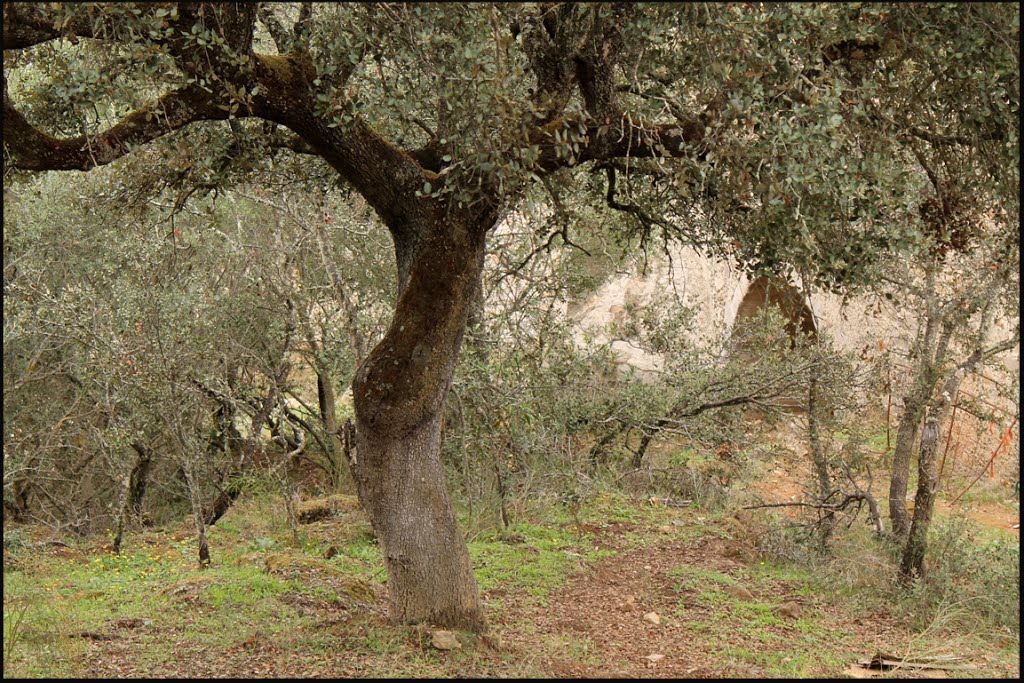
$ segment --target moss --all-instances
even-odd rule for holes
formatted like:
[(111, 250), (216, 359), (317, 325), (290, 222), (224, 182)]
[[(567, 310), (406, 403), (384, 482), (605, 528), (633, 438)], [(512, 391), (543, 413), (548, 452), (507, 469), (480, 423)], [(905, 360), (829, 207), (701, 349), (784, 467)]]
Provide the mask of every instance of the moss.
[(340, 494), (336, 494), (323, 498), (303, 502), (298, 506), (297, 515), (300, 523), (309, 523), (329, 518), (338, 514), (362, 511), (356, 496)]
[(270, 553), (264, 560), (264, 567), (268, 573), (293, 578), (301, 578), (304, 584), (313, 586), (326, 584), (340, 594), (357, 601), (365, 603), (373, 603), (376, 599), (375, 593), (369, 581), (326, 561), (291, 553)]

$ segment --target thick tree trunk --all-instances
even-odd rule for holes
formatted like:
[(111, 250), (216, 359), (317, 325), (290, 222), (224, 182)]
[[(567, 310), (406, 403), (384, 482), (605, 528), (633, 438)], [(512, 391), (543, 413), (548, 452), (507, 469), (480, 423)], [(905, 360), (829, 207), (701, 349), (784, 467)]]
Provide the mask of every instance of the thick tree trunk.
[(458, 526), (445, 485), (440, 458), (440, 418), (440, 414), (402, 438), (375, 439), (362, 433), (359, 446), (360, 498), (370, 518), (382, 548), (387, 568), (391, 615), (396, 622), (409, 624), (427, 622), (455, 628), (484, 631), (486, 623), (466, 544)]
[(381, 546), (387, 567), (391, 615), (396, 622), (409, 624), (425, 622), (483, 632), (487, 627), (465, 540), (460, 532), (445, 484), (441, 458), (442, 416), (474, 290), (483, 266), (485, 229), (493, 223), (493, 216), (477, 218), (478, 230), (437, 221), (421, 230), (414, 244), (396, 242), (399, 270), (399, 298), (391, 328), (359, 368), (354, 383), (358, 456), (354, 467), (360, 500), (367, 512)]
[(123, 481), (122, 492), (119, 501), (115, 535), (113, 542), (113, 550), (114, 554), (120, 554), (125, 530), (130, 516), (134, 516), (137, 520), (141, 518), (141, 502), (145, 491), (151, 460), (150, 451), (142, 444), (137, 442), (132, 445), (138, 456), (129, 476)]
[(198, 564), (200, 569), (207, 569), (211, 562), (206, 532), (207, 525), (205, 521), (203, 508), (200, 499), (199, 485), (196, 474), (193, 470), (194, 463), (187, 463), (183, 468), (189, 493), (197, 536), (198, 550)]
[(128, 511), (128, 501), (130, 490), (130, 478), (126, 478), (122, 483), (121, 492), (119, 499), (115, 533), (112, 545), (112, 549), (115, 555), (121, 554), (121, 549)]
[(27, 521), (29, 508), (28, 501), (31, 486), (25, 479), (16, 479), (12, 486), (12, 494), (9, 500), (6, 496), (3, 501), (3, 508), (6, 514), (9, 512), (14, 522), (23, 522)]

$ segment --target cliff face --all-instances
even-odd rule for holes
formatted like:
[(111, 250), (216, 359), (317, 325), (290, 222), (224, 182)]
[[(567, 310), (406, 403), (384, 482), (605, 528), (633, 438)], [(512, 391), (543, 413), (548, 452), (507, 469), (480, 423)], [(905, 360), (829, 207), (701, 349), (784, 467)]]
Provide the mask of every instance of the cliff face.
[[(646, 274), (634, 273), (611, 278), (581, 305), (570, 307), (567, 313), (598, 338), (609, 342), (608, 325), (623, 322), (629, 305), (648, 305), (664, 296), (675, 296), (694, 309), (694, 324), (688, 335), (693, 342), (710, 341), (726, 347), (737, 320), (753, 312), (773, 295), (764, 296), (764, 282), (754, 282), (730, 263), (706, 257), (690, 247), (676, 247), (672, 252), (671, 266), (664, 256), (650, 262)], [(890, 391), (871, 402), (884, 413), (890, 406), (893, 425), (902, 407), (901, 400), (912, 362), (906, 357), (917, 330), (916, 319), (880, 297), (860, 296), (844, 303), (838, 295), (815, 292), (808, 297), (795, 291), (786, 295), (803, 301), (790, 304), (790, 318), (796, 328), (808, 330), (812, 318), (815, 332), (830, 336), (839, 349), (855, 353), (866, 362), (887, 351), (894, 352)], [(1017, 409), (1014, 399), (998, 396), (997, 386), (1011, 386), (1019, 364), (1019, 345), (1002, 356), (996, 367), (966, 379), (960, 393), (962, 397), (984, 401), (998, 418), (994, 421), (961, 411), (957, 419), (968, 424), (956, 425), (977, 434), (973, 441), (979, 454), (996, 446), (1012, 422)], [(619, 371), (634, 367), (640, 377), (649, 376), (659, 369), (662, 359), (621, 340), (611, 342), (619, 357)], [(1000, 320), (991, 334), (994, 340), (1007, 337), (1011, 329), (1011, 320)], [(1013, 442), (1018, 444), (1014, 429)]]
[[(694, 325), (690, 335), (693, 341), (708, 340), (727, 341), (737, 320), (755, 312), (767, 302), (779, 304), (796, 329), (820, 331), (832, 337), (840, 349), (876, 354), (881, 349), (905, 346), (913, 333), (894, 307), (884, 301), (862, 298), (843, 305), (839, 296), (813, 292), (808, 299), (795, 287), (776, 282), (769, 284), (763, 278), (753, 281), (730, 263), (706, 257), (690, 247), (678, 247), (673, 250), (671, 268), (666, 257), (651, 261), (646, 276), (637, 273), (611, 278), (582, 305), (568, 311), (582, 326), (599, 335), (610, 323), (621, 322), (627, 305), (650, 305), (658, 296), (673, 295), (694, 309)], [(620, 353), (622, 362), (642, 370), (656, 367), (658, 359), (623, 342), (614, 342), (614, 346)]]

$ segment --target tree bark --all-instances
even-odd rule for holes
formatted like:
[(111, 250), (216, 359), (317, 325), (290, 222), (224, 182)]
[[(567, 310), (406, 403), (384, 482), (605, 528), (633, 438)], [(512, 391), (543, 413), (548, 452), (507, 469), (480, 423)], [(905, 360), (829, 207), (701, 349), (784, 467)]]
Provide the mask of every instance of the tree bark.
[[(809, 379), (808, 392), (808, 434), (811, 450), (812, 459), (817, 481), (817, 497), (820, 502), (825, 503), (832, 492), (827, 450), (821, 439), (823, 407), (823, 400), (816, 375), (812, 372)], [(819, 510), (819, 519), (820, 541), (822, 549), (827, 549), (833, 535), (836, 520), (834, 511), (825, 511)]]
[(125, 530), (130, 516), (134, 516), (137, 520), (141, 518), (141, 502), (145, 491), (151, 460), (151, 455), (147, 447), (139, 442), (134, 442), (131, 447), (136, 451), (138, 457), (128, 477), (123, 481), (122, 490), (119, 501), (115, 535), (113, 542), (113, 550), (114, 554), (120, 554)]
[(922, 417), (925, 410), (925, 403), (916, 396), (911, 396), (904, 399), (904, 410), (899, 423), (894, 450), (889, 493), (889, 510), (893, 534), (898, 538), (905, 538), (909, 526), (909, 516), (906, 505), (910, 464)]
[(399, 297), (394, 318), (386, 335), (361, 364), (353, 384), (356, 419), (357, 456), (355, 470), (359, 496), (381, 544), (387, 569), (391, 616), (397, 622), (411, 624), (424, 622), (482, 632), (488, 628), (465, 541), (459, 529), (444, 480), (441, 456), (443, 410), (477, 282), (483, 265), (485, 231), (494, 223), (494, 215), (461, 222), (438, 217), (420, 230), (415, 244), (399, 244), (400, 233), (393, 230), (399, 262)]
[(985, 349), (980, 346), (983, 336), (988, 329), (989, 323), (984, 317), (978, 335), (978, 345), (975, 351), (949, 375), (943, 386), (941, 394), (935, 405), (929, 408), (922, 436), (919, 457), (919, 476), (913, 520), (903, 554), (898, 581), (905, 584), (922, 575), (927, 544), (927, 534), (933, 513), (935, 495), (938, 485), (938, 477), (935, 455), (937, 451), (940, 425), (944, 422), (963, 379), (984, 358), (1009, 349), (1020, 340), (1015, 337)]
[(207, 524), (205, 523), (203, 507), (200, 500), (200, 494), (197, 474), (193, 471), (194, 463), (190, 462), (183, 467), (196, 529), (198, 548), (198, 565), (201, 570), (209, 567), (211, 562), (206, 532)]
[(326, 441), (330, 451), (327, 455), (331, 470), (331, 485), (334, 491), (338, 492), (343, 490), (348, 466), (344, 456), (344, 447), (337, 419), (335, 402), (336, 400), (333, 382), (325, 369), (317, 369), (318, 403), (321, 415), (321, 419), (327, 436)]
[(148, 447), (142, 444), (132, 444), (139, 457), (130, 477), (130, 490), (127, 503), (129, 515), (134, 518), (137, 522), (142, 523), (143, 518), (142, 511), (142, 503), (148, 484), (149, 473), (152, 462), (152, 454)]
[(912, 525), (903, 552), (899, 576), (900, 583), (907, 583), (915, 577), (922, 576), (924, 558), (927, 545), (927, 533), (934, 505), (934, 498), (937, 487), (937, 476), (935, 460), (939, 434), (939, 421), (934, 409), (930, 409), (923, 428), (919, 452), (918, 481)]

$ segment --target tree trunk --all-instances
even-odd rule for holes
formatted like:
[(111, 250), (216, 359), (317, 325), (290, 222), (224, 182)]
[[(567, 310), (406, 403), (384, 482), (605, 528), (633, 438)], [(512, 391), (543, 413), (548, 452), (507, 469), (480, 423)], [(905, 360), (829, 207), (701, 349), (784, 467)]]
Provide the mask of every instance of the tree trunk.
[(31, 484), (24, 479), (18, 478), (13, 482), (12, 489), (12, 498), (3, 498), (3, 508), (5, 512), (10, 513), (14, 522), (25, 522), (28, 518), (28, 499), (31, 488)]
[(327, 437), (326, 441), (330, 451), (327, 455), (331, 467), (332, 487), (335, 492), (340, 492), (344, 487), (348, 466), (344, 459), (344, 447), (337, 419), (335, 403), (336, 399), (333, 382), (324, 370), (317, 370), (318, 402), (322, 421)]
[(483, 632), (487, 627), (465, 540), (460, 532), (445, 484), (441, 459), (442, 417), (474, 290), (483, 267), (484, 234), (495, 218), (483, 216), (473, 222), (444, 224), (441, 218), (419, 231), (413, 244), (396, 239), (400, 290), (395, 315), (387, 334), (361, 364), (353, 384), (356, 418), (357, 454), (355, 472), (360, 501), (367, 512), (381, 546), (386, 564), (392, 620), (408, 624), (425, 622)]
[(122, 483), (122, 491), (119, 501), (115, 535), (113, 542), (113, 550), (114, 554), (120, 554), (125, 530), (130, 516), (140, 519), (141, 503), (145, 490), (151, 459), (149, 450), (142, 444), (137, 442), (132, 445), (138, 456), (129, 476)]
[(899, 575), (900, 582), (904, 584), (922, 575), (924, 558), (927, 545), (927, 533), (931, 518), (934, 504), (934, 497), (937, 486), (937, 476), (935, 460), (939, 434), (939, 425), (933, 410), (929, 410), (922, 432), (918, 458), (918, 481), (912, 525), (904, 548)]
[(899, 539), (905, 538), (909, 525), (909, 516), (906, 505), (910, 464), (925, 406), (923, 401), (916, 396), (911, 396), (904, 399), (905, 407), (899, 423), (894, 451), (890, 483), (889, 508), (893, 534)]
[(127, 503), (129, 515), (139, 523), (143, 522), (142, 503), (148, 484), (148, 479), (152, 461), (152, 453), (147, 447), (141, 444), (132, 444), (139, 456), (130, 476), (130, 489)]
[(125, 478), (122, 482), (121, 493), (118, 504), (118, 509), (115, 534), (112, 545), (112, 549), (115, 555), (121, 554), (121, 549), (128, 511), (128, 500), (131, 486), (131, 482), (130, 478)]
[(937, 403), (929, 409), (922, 434), (919, 452), (919, 475), (913, 520), (902, 558), (899, 576), (900, 583), (905, 584), (922, 575), (927, 544), (927, 535), (933, 512), (935, 496), (938, 486), (936, 459), (939, 437), (939, 429), (946, 417), (963, 379), (983, 357), (984, 352), (979, 348), (950, 374), (944, 385)]
[(198, 548), (198, 562), (200, 570), (208, 568), (211, 562), (208, 545), (203, 508), (200, 499), (200, 493), (196, 473), (192, 471), (195, 463), (187, 463), (183, 469), (186, 478), (197, 536)]
[(361, 432), (359, 446), (360, 496), (381, 545), (387, 568), (391, 616), (396, 622), (408, 624), (427, 622), (449, 627), (486, 631), (486, 623), (466, 544), (458, 526), (445, 485), (440, 458), (440, 418), (439, 414), (403, 438), (374, 439)]
[[(812, 373), (809, 380), (808, 393), (808, 434), (811, 450), (811, 454), (817, 481), (817, 500), (824, 504), (832, 492), (827, 450), (821, 439), (821, 416), (823, 412), (822, 399), (816, 375)], [(819, 520), (820, 540), (823, 551), (828, 547), (834, 530), (835, 522), (835, 512), (819, 510)]]

